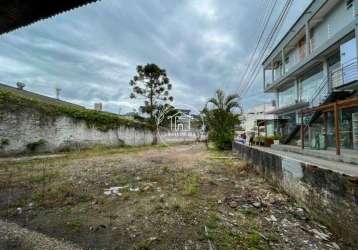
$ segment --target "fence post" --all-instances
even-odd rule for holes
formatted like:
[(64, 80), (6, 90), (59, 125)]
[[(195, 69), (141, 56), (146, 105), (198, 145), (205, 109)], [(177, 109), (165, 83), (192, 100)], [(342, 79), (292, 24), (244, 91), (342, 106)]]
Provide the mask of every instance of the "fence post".
[(302, 110), (301, 112), (301, 148), (303, 151), (304, 147), (304, 123), (303, 114), (304, 114)]

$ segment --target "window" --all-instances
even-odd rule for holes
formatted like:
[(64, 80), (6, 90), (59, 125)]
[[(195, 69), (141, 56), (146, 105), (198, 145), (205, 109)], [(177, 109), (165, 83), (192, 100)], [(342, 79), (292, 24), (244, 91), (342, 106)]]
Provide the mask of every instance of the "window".
[(309, 102), (311, 99), (323, 82), (324, 78), (322, 68), (322, 66), (316, 68), (305, 77), (301, 79), (300, 80), (300, 101), (305, 102)]
[(279, 108), (280, 108), (294, 104), (296, 103), (297, 97), (296, 87), (295, 85), (291, 85), (291, 86), (285, 89), (279, 90), (278, 95), (278, 100)]
[(347, 0), (346, 3), (346, 8), (349, 9), (352, 7), (353, 7), (353, 0)]

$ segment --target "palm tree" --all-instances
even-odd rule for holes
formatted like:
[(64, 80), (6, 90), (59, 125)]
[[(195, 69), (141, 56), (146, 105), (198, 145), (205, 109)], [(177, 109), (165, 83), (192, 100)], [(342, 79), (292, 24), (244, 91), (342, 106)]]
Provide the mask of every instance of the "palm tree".
[(231, 109), (237, 108), (240, 110), (240, 114), (242, 112), (242, 108), (238, 100), (240, 96), (237, 94), (232, 94), (225, 96), (225, 94), (223, 90), (222, 89), (218, 89), (215, 93), (215, 97), (209, 99), (207, 104), (211, 104), (212, 105), (217, 109), (221, 110), (225, 110), (226, 112), (230, 112), (233, 110)]

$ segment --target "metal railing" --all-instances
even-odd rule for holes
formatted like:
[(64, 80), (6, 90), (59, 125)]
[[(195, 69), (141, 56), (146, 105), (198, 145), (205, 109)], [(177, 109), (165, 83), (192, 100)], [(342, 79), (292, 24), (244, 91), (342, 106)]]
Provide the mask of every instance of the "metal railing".
[(317, 88), (314, 92), (310, 100), (309, 101), (310, 107), (316, 107), (323, 103), (327, 98), (329, 94), (328, 79), (329, 78), (325, 78)]
[(358, 65), (357, 58), (353, 58), (337, 69), (333, 71), (329, 74), (330, 79), (332, 88), (335, 88), (352, 82), (358, 80)]
[(340, 86), (345, 85), (358, 80), (358, 65), (357, 58), (354, 58), (343, 65), (337, 69), (333, 71), (328, 74), (328, 78), (325, 78), (320, 85), (315, 91), (310, 101), (310, 107), (314, 107), (318, 106), (324, 102), (330, 93), (331, 91), (330, 86), (332, 89)]

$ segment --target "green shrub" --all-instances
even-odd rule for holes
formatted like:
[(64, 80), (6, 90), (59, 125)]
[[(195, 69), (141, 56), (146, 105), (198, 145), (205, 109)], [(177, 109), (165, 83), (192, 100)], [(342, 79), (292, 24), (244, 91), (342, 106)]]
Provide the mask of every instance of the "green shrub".
[(206, 116), (206, 122), (209, 129), (209, 140), (213, 141), (217, 148), (222, 149), (230, 149), (235, 136), (235, 126), (239, 123), (239, 119), (237, 115), (232, 113), (225, 110), (217, 109), (207, 111)]
[(281, 136), (279, 135), (274, 135), (272, 136), (257, 136), (254, 138), (254, 142), (257, 144), (268, 146), (269, 146), (274, 143), (274, 140), (280, 140), (281, 138)]
[(28, 143), (26, 146), (26, 147), (30, 152), (34, 152), (35, 151), (41, 146), (46, 144), (47, 142), (46, 140), (42, 139), (39, 140), (31, 143)]
[(5, 138), (2, 138), (0, 141), (0, 149), (2, 149), (6, 146), (10, 144), (10, 143), (9, 139)]

